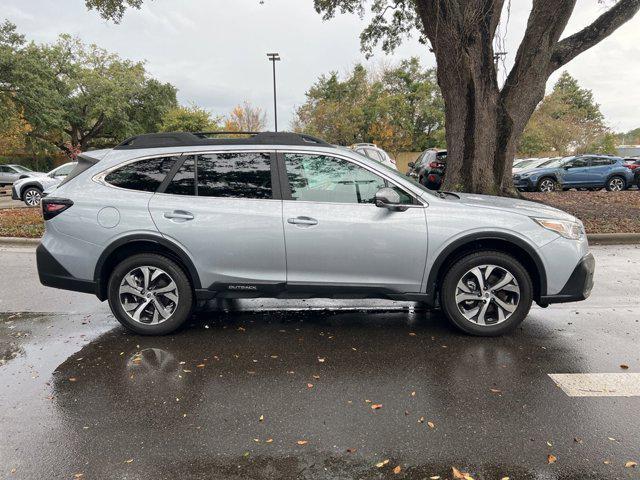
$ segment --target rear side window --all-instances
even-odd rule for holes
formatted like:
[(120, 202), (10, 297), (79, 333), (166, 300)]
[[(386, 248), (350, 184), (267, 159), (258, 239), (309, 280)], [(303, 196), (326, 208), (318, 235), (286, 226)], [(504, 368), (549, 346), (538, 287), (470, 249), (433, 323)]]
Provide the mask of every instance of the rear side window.
[(185, 160), (181, 167), (180, 167), (171, 181), (167, 186), (164, 193), (178, 195), (195, 195), (195, 156), (188, 156)]
[(241, 198), (266, 199), (272, 198), (270, 154), (255, 152), (257, 153), (223, 153), (198, 156), (197, 191), (197, 196)]
[(128, 164), (110, 173), (105, 177), (105, 181), (110, 184), (117, 187), (127, 189), (148, 192), (155, 192), (158, 188), (175, 163), (178, 157), (159, 157), (161, 158), (146, 159)]
[(600, 157), (596, 158), (592, 158), (591, 161), (591, 166), (603, 166), (610, 165), (614, 163), (614, 160), (610, 158), (605, 158)]

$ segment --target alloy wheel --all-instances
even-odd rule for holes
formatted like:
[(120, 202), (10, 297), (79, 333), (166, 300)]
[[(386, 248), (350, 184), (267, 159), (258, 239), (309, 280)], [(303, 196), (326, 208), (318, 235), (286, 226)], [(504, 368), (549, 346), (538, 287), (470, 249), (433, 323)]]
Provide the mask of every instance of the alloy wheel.
[(624, 182), (621, 178), (615, 177), (616, 178), (612, 178), (609, 182), (609, 187), (611, 191), (622, 191), (624, 188)]
[(460, 279), (456, 287), (455, 302), (460, 312), (467, 320), (481, 326), (491, 326), (499, 324), (509, 319), (516, 310), (520, 301), (520, 288), (516, 279), (508, 270), (500, 266), (487, 264), (475, 267), (467, 271)]
[(544, 179), (540, 184), (540, 191), (543, 192), (553, 192), (555, 189), (555, 183), (553, 180), (549, 179)]
[(24, 200), (26, 204), (30, 207), (34, 207), (39, 205), (42, 197), (40, 192), (38, 190), (34, 189), (30, 189), (25, 193)]
[(164, 323), (174, 313), (178, 305), (179, 297), (177, 283), (167, 272), (159, 268), (151, 266), (141, 266), (133, 269), (124, 276), (119, 288), (119, 300), (123, 309), (133, 321), (147, 325)]

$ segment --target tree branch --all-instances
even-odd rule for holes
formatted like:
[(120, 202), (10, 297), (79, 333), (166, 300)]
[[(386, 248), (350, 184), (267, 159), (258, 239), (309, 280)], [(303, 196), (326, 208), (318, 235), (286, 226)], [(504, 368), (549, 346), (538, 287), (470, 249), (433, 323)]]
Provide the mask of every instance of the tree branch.
[(557, 43), (554, 49), (549, 66), (549, 73), (561, 67), (581, 53), (595, 45), (615, 31), (618, 28), (632, 18), (640, 9), (640, 0), (620, 0), (619, 2), (599, 17), (590, 25), (575, 34), (568, 37)]

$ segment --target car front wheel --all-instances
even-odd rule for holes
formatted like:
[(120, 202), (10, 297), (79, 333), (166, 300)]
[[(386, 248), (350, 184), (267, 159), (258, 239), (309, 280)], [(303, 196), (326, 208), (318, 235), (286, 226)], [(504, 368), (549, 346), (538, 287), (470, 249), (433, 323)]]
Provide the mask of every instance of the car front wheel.
[(34, 207), (39, 206), (42, 198), (42, 192), (39, 188), (35, 187), (30, 187), (23, 193), (23, 199), (25, 204), (30, 207)]
[(558, 186), (557, 182), (553, 179), (548, 177), (547, 178), (543, 178), (539, 183), (537, 188), (539, 192), (551, 192), (555, 191), (558, 187)]
[(525, 268), (513, 257), (504, 253), (495, 251), (482, 251), (466, 255), (455, 263), (444, 276), (440, 292), (441, 305), (446, 316), (457, 328), (469, 334), (481, 336), (498, 336), (513, 330), (524, 320), (530, 309), (533, 298), (533, 289), (531, 279)]
[(138, 254), (124, 260), (114, 268), (108, 283), (108, 296), (109, 304), (114, 315), (123, 326), (136, 333), (146, 335), (161, 335), (173, 332), (181, 326), (190, 316), (193, 308), (193, 296), (192, 287), (186, 274), (178, 264), (164, 256), (153, 254)]

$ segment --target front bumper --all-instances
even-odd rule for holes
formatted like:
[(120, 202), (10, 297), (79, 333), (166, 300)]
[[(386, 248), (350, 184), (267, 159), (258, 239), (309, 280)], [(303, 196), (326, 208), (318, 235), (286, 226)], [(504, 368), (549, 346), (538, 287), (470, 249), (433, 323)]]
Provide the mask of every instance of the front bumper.
[(530, 178), (522, 178), (518, 176), (514, 176), (513, 179), (514, 187), (519, 190), (530, 191), (536, 190), (535, 189), (536, 185), (532, 182)]
[(97, 286), (95, 282), (76, 278), (67, 271), (41, 243), (36, 250), (36, 261), (39, 278), (42, 285), (60, 289), (96, 294), (97, 290)]
[(590, 253), (583, 257), (573, 271), (571, 275), (562, 289), (558, 294), (542, 296), (538, 304), (541, 306), (546, 306), (553, 303), (564, 303), (568, 302), (581, 301), (586, 299), (590, 296), (593, 285), (593, 279), (595, 268), (595, 260), (592, 254)]

